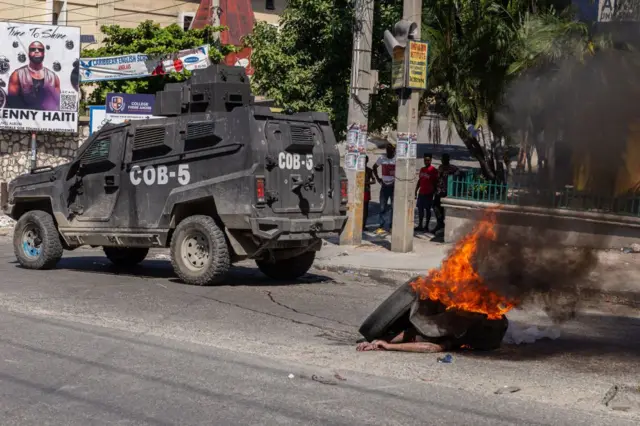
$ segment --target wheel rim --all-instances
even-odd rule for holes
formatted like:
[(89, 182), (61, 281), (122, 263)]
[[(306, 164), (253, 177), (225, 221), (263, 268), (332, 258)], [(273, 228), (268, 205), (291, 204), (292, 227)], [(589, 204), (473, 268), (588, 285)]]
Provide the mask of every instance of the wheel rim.
[(210, 246), (207, 238), (203, 233), (196, 231), (192, 231), (187, 234), (182, 243), (181, 252), (184, 263), (191, 271), (199, 271), (206, 267), (209, 261), (210, 255)]
[(24, 229), (22, 236), (22, 244), (23, 250), (26, 256), (30, 258), (38, 258), (41, 252), (42, 239), (39, 232), (38, 228), (34, 225), (29, 225)]

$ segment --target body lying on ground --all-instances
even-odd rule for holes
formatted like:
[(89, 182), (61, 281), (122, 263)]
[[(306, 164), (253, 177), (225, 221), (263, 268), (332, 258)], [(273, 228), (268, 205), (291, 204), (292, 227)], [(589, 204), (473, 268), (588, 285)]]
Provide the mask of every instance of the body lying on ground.
[(360, 343), (356, 346), (357, 351), (376, 351), (383, 350), (428, 353), (432, 353), (465, 349), (487, 351), (498, 349), (500, 346), (508, 327), (508, 320), (504, 315), (499, 319), (488, 319), (486, 315), (466, 312), (447, 311), (443, 312), (437, 305), (429, 301), (416, 300), (412, 307), (410, 315), (410, 325), (394, 337), (388, 340), (376, 340)]

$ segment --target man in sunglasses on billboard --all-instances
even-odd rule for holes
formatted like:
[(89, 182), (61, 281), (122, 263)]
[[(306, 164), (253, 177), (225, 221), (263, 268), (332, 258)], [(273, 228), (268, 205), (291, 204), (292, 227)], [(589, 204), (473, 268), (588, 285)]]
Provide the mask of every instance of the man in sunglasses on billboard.
[(40, 41), (33, 41), (28, 48), (28, 56), (29, 60), (28, 64), (15, 70), (10, 76), (8, 88), (8, 108), (37, 110), (56, 111), (60, 110), (60, 81), (58, 77), (54, 72), (43, 65), (45, 54), (45, 47)]

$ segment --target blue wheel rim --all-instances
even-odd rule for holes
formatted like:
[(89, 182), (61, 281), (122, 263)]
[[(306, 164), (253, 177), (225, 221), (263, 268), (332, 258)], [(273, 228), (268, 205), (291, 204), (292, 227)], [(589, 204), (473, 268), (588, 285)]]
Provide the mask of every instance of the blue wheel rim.
[(40, 256), (41, 250), (41, 241), (39, 233), (35, 226), (29, 226), (23, 231), (22, 240), (22, 245), (23, 251), (26, 256), (30, 258), (36, 258)]

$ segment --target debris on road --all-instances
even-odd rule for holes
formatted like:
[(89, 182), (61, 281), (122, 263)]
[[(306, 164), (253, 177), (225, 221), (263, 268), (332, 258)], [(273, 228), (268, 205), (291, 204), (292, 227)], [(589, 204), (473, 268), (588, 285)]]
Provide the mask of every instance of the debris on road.
[(325, 377), (314, 375), (312, 375), (311, 379), (314, 381), (324, 384), (329, 385), (337, 385), (337, 382), (333, 380), (324, 378)]
[(0, 228), (10, 228), (14, 227), (15, 223), (15, 221), (8, 216), (6, 215), (0, 215)]
[(633, 243), (635, 244), (631, 244), (631, 246), (622, 250), (626, 253), (640, 253), (640, 243)]
[(337, 379), (341, 381), (345, 381), (348, 380), (340, 375), (341, 374), (336, 373), (335, 372), (334, 377)]
[(627, 412), (633, 410), (640, 410), (640, 387), (636, 386), (617, 385), (613, 385), (607, 392), (603, 398), (602, 403), (611, 410)]
[(289, 373), (288, 378), (291, 379), (295, 378), (295, 375), (294, 374), (290, 374)]
[(513, 386), (505, 386), (501, 388), (500, 388), (494, 392), (494, 394), (498, 394), (513, 393), (517, 392), (521, 390), (521, 388)]
[(453, 358), (451, 354), (447, 354), (446, 356), (437, 358), (437, 362), (442, 363), (451, 363), (453, 360)]

